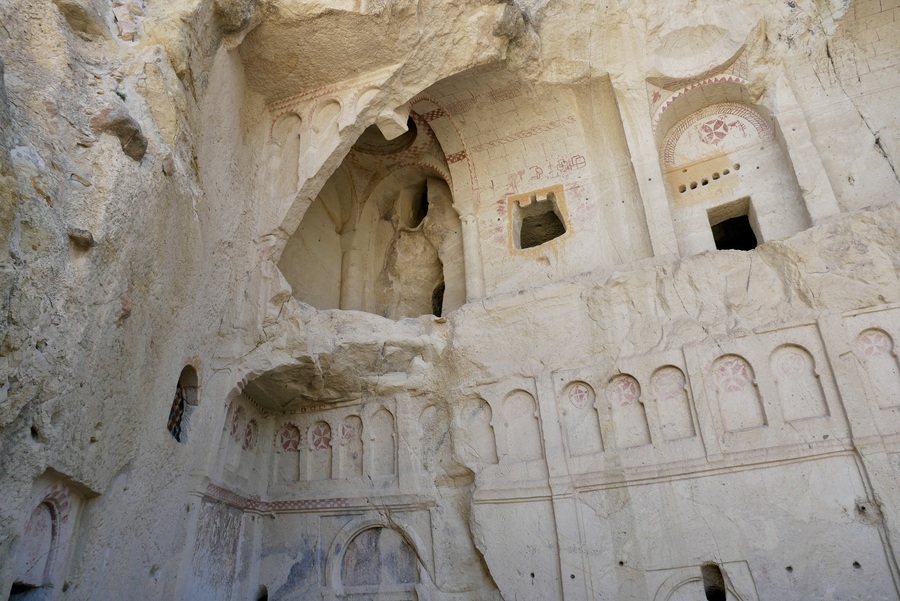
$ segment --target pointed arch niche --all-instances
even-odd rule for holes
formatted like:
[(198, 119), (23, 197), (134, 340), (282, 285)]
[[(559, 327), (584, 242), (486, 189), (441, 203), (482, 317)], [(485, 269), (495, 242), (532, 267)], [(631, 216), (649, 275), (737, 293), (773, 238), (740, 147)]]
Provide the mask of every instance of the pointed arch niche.
[(741, 71), (747, 67), (738, 59), (721, 69), (690, 80), (680, 80), (661, 77), (648, 79), (648, 88), (659, 105), (654, 116), (660, 159), (681, 255), (689, 255), (714, 249), (749, 250), (766, 241), (784, 238), (811, 226), (811, 219), (776, 120), (763, 107), (753, 104)]
[(428, 122), (412, 112), (407, 123), (408, 132), (388, 140), (375, 125), (366, 129), (307, 210), (298, 228), (289, 240), (280, 259), (279, 268), (293, 288), (294, 297), (319, 309), (361, 310), (393, 319), (431, 314), (440, 316), (464, 304), (466, 300), (462, 229), (459, 217), (454, 207), (446, 158)]

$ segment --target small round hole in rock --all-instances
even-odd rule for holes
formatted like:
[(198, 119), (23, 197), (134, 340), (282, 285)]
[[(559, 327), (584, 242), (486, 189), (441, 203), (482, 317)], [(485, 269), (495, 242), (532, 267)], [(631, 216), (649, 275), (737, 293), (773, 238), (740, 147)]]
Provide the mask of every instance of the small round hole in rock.
[(709, 182), (708, 179), (705, 178), (701, 180), (701, 184), (704, 186), (708, 185)]
[(793, 571), (793, 570), (792, 566), (788, 566), (785, 568), (788, 573), (792, 573)]
[(858, 561), (854, 561), (852, 565), (854, 569), (861, 569), (861, 565)]
[(735, 170), (739, 170), (741, 167), (741, 165), (736, 163), (736, 164), (733, 165), (733, 169)]
[(712, 174), (712, 178), (713, 180), (717, 180), (720, 178), (720, 174), (717, 172), (716, 172)]
[(30, 434), (32, 438), (36, 440), (39, 436), (39, 432), (38, 428), (34, 425), (32, 425), (30, 429)]

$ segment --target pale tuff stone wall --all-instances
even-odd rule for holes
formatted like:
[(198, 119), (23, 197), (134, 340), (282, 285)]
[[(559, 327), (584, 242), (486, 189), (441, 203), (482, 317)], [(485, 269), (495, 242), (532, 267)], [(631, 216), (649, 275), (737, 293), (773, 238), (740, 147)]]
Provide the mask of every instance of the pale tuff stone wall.
[[(134, 2), (64, 1), (0, 5), (0, 234), (8, 259), (0, 263), (3, 313), (0, 384), (0, 597), (34, 599), (542, 599), (897, 599), (898, 589), (900, 323), (897, 94), (900, 8), (890, 0), (719, 3), (524, 1)], [(752, 251), (715, 250), (748, 229), (758, 245)]]

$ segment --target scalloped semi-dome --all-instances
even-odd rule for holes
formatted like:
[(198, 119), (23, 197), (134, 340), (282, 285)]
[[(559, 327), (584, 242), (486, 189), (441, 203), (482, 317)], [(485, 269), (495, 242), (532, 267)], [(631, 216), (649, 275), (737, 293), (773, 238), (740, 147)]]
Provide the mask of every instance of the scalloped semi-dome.
[(682, 28), (672, 31), (662, 37), (658, 46), (655, 50), (654, 66), (661, 74), (675, 78), (688, 78), (695, 77), (729, 62), (739, 51), (743, 42), (732, 32), (714, 25), (697, 25)]

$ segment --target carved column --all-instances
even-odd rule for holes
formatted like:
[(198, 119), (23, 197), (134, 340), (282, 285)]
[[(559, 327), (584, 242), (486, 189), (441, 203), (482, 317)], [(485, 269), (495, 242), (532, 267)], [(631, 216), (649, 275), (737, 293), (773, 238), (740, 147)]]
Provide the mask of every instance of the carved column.
[(339, 307), (344, 310), (364, 310), (363, 303), (365, 284), (365, 254), (355, 246), (355, 231), (343, 233), (341, 243), (343, 252), (341, 268), (340, 296)]
[(466, 294), (467, 302), (483, 298), (485, 294), (484, 287), (484, 281), (480, 253), (480, 243), (476, 220), (472, 214), (461, 216), (465, 272)]
[[(652, 129), (649, 105), (645, 96), (638, 95), (635, 91), (629, 94), (617, 90), (616, 94), (630, 157), (642, 199), (654, 256), (678, 255), (678, 247), (663, 175), (659, 163), (659, 154)], [(643, 82), (634, 85), (642, 86)]]

